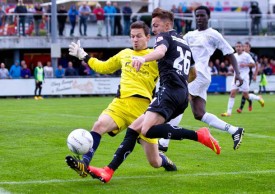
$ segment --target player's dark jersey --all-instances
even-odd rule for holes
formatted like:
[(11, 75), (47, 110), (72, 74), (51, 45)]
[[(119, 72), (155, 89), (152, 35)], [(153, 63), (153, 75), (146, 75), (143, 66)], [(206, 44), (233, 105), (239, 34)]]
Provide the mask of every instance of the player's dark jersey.
[(167, 50), (165, 55), (162, 59), (158, 60), (158, 65), (160, 77), (160, 85), (162, 85), (168, 83), (172, 83), (173, 85), (177, 85), (181, 87), (187, 87), (187, 82), (189, 71), (191, 65), (191, 51), (188, 45), (185, 41), (181, 36), (177, 34), (175, 30), (172, 30), (168, 32), (160, 33), (156, 38), (156, 42), (154, 48), (158, 46), (164, 44), (167, 48)]
[[(249, 53), (255, 62), (256, 66), (257, 64), (258, 56), (254, 53), (253, 52), (249, 52)], [(252, 81), (253, 73), (253, 71), (251, 67), (250, 66), (249, 77), (250, 83)]]

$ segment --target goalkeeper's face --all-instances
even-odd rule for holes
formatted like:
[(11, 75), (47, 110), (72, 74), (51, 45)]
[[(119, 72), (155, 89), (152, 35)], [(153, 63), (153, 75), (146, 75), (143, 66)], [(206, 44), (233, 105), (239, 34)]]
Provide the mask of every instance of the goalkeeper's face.
[(144, 31), (141, 27), (140, 29), (136, 28), (138, 29), (131, 29), (130, 36), (132, 44), (133, 49), (137, 51), (139, 50), (143, 50), (147, 48), (148, 42), (150, 38), (150, 35), (148, 35), (146, 36)]

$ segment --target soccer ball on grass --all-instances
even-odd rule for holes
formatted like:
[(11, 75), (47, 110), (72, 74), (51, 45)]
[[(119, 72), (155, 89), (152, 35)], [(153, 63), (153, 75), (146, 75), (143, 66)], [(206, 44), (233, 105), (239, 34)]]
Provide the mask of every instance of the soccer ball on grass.
[(69, 149), (69, 150), (78, 155), (82, 155), (87, 153), (93, 145), (93, 138), (91, 134), (87, 130), (83, 129), (74, 129), (69, 135), (67, 139), (67, 145)]

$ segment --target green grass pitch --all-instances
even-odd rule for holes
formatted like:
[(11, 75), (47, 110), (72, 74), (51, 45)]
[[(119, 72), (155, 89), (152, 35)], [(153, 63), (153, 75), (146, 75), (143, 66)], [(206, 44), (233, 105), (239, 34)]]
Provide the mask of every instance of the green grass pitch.
[[(111, 101), (113, 97), (95, 97), (47, 98), (37, 101), (31, 98), (13, 99), (0, 99), (0, 193), (27, 193), (55, 193), (59, 194), (68, 193), (110, 193), (114, 194), (133, 193), (163, 194), (172, 193), (275, 193), (275, 95), (264, 95), (265, 101), (265, 108), (260, 107), (259, 102), (254, 102), (252, 112), (248, 112), (246, 105), (242, 114), (235, 113), (240, 101), (240, 94), (236, 99), (233, 115), (223, 119), (233, 125), (245, 127), (245, 134), (242, 145), (239, 150), (234, 151), (232, 138), (228, 133), (210, 128), (212, 134), (219, 142), (222, 149), (221, 154), (217, 155), (210, 149), (196, 142), (186, 140), (180, 141), (171, 141), (167, 156), (174, 161), (178, 168), (178, 172), (165, 172), (163, 168), (155, 169), (150, 166), (140, 145), (136, 146), (134, 151), (116, 172), (110, 183), (104, 184), (90, 177), (81, 178), (65, 164), (65, 156), (71, 154), (66, 145), (66, 139), (71, 130), (78, 128), (84, 128), (89, 130), (101, 112)], [(124, 132), (115, 137), (103, 136), (101, 144), (91, 164), (100, 167), (107, 165), (111, 160), (114, 152), (124, 137)], [(227, 109), (228, 95), (208, 95), (207, 111), (218, 116)], [(189, 106), (180, 124), (182, 126), (194, 130), (207, 125), (194, 119)]]

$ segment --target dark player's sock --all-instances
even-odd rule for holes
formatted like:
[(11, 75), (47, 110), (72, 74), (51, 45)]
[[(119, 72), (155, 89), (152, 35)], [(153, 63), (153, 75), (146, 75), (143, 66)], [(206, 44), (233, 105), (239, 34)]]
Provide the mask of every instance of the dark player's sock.
[(126, 158), (133, 150), (135, 146), (137, 138), (138, 138), (139, 134), (137, 132), (130, 128), (128, 128), (125, 136), (123, 142), (122, 142), (114, 155), (114, 157), (110, 164), (109, 163), (108, 167), (115, 171), (122, 163)]
[(249, 107), (253, 106), (252, 105), (252, 100), (248, 99), (247, 100), (249, 103)]
[(243, 95), (242, 97), (240, 107), (240, 108), (242, 111), (245, 104), (246, 100), (246, 99)]
[(91, 149), (90, 148), (89, 152), (83, 155), (83, 159), (84, 163), (88, 166), (90, 162), (91, 161), (93, 156), (99, 145), (101, 139), (101, 135), (96, 132), (92, 131), (90, 132), (93, 138), (93, 145)]
[(196, 132), (192, 130), (188, 130), (183, 128), (178, 127), (169, 125), (170, 124), (161, 124), (152, 127), (147, 131), (146, 136), (146, 137), (151, 138), (159, 138), (172, 139), (177, 140), (188, 139), (196, 141), (198, 140), (197, 134)]

